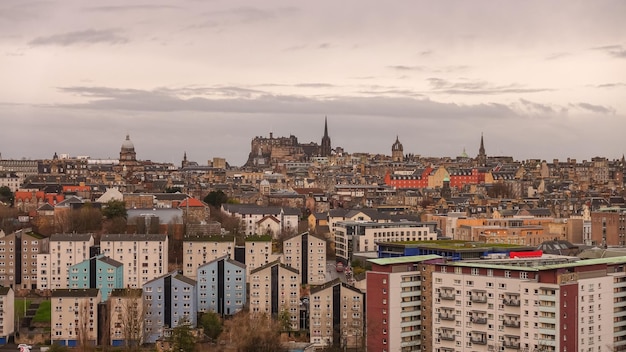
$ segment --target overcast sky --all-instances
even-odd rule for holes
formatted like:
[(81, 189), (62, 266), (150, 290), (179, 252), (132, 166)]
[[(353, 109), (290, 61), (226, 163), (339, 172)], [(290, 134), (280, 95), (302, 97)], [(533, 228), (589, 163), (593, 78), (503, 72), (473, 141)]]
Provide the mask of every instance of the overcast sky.
[(3, 158), (50, 158), (55, 153), (116, 159), (127, 132), (135, 146), (138, 159), (180, 163), (185, 150), (189, 159), (204, 165), (213, 157), (225, 157), (231, 165), (242, 165), (247, 158), (253, 136), (297, 136), (300, 142), (321, 142), (324, 120), (327, 115), (332, 146), (341, 146), (348, 152), (391, 153), (391, 146), (398, 135), (405, 152), (428, 156), (458, 156), (465, 149), (470, 156), (476, 156), (482, 132), (488, 155), (510, 155), (517, 159), (618, 158), (625, 154), (626, 108), (626, 1), (480, 1), (276, 1), (55, 0), (47, 1), (1, 0), (0, 5), (0, 152)]

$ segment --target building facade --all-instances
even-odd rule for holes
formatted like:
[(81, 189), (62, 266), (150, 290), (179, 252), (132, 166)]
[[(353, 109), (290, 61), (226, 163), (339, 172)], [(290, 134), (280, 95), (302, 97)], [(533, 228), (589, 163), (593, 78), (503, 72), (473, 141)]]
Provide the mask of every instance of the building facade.
[(277, 317), (282, 312), (288, 312), (292, 330), (299, 330), (299, 324), (300, 287), (301, 283), (300, 275), (298, 271), (277, 261), (273, 262), (253, 270), (250, 272), (250, 306), (249, 304), (251, 314), (267, 314), (273, 317)]
[(40, 235), (20, 230), (0, 238), (0, 285), (17, 289), (37, 289), (37, 256), (41, 251), (44, 246), (45, 239)]
[(196, 311), (197, 313), (196, 281), (188, 278), (175, 272), (172, 272), (147, 282), (143, 286), (143, 297), (145, 304), (145, 318), (144, 322), (145, 338), (145, 343), (155, 343), (157, 339), (163, 336), (164, 329), (171, 328), (175, 328), (179, 323), (186, 322), (191, 324), (191, 326), (196, 326), (197, 322)]
[(299, 271), (301, 275), (302, 284), (320, 285), (326, 282), (325, 271), (326, 273), (326, 240), (313, 235), (305, 231), (304, 233), (297, 235), (283, 241), (283, 262), (287, 265)]
[(335, 279), (325, 284), (312, 288), (310, 293), (309, 314), (310, 342), (318, 347), (327, 346), (334, 346), (352, 349), (358, 349), (365, 346), (365, 294), (354, 287)]
[(15, 333), (15, 313), (14, 290), (10, 287), (0, 287), (0, 345), (6, 345), (9, 341), (9, 337)]
[(198, 268), (202, 265), (227, 255), (230, 259), (234, 259), (235, 237), (231, 235), (215, 235), (217, 236), (187, 237), (183, 242), (183, 274), (190, 278), (196, 278)]
[(75, 347), (80, 346), (83, 342), (92, 347), (97, 343), (98, 329), (98, 305), (101, 301), (100, 290), (90, 288), (88, 289), (56, 289), (52, 291), (51, 302), (51, 339), (52, 343), (64, 346)]
[(69, 275), (68, 288), (75, 289), (96, 288), (101, 291), (101, 297), (102, 301), (107, 301), (111, 290), (124, 288), (123, 271), (123, 265), (119, 262), (103, 255), (99, 255), (69, 267)]
[(168, 239), (167, 235), (161, 234), (135, 234), (131, 235), (123, 234), (103, 234), (100, 241), (101, 253), (104, 255), (122, 263), (124, 270), (124, 287), (137, 288), (141, 288), (141, 285), (147, 282), (163, 275), (167, 272), (168, 266)]
[(230, 316), (242, 310), (246, 304), (246, 269), (245, 265), (234, 260), (227, 256), (223, 256), (200, 266), (197, 272), (197, 286), (198, 308), (199, 312), (205, 312), (212, 311), (224, 316)]
[(74, 265), (86, 260), (90, 257), (90, 251), (94, 244), (94, 237), (90, 234), (54, 234), (49, 237), (48, 252), (37, 254), (37, 288), (41, 290), (60, 289), (64, 289), (68, 288), (69, 272), (70, 266)]

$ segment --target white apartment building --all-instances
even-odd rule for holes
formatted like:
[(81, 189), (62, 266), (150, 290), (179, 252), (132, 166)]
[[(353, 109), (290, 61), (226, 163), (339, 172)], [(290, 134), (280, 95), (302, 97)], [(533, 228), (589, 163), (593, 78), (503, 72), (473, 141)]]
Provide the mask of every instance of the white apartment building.
[(287, 265), (301, 272), (302, 284), (321, 285), (327, 281), (325, 276), (326, 268), (326, 240), (313, 235), (307, 232), (292, 237), (283, 241), (283, 262)]
[(8, 287), (0, 287), (0, 345), (4, 345), (8, 343), (9, 337), (13, 335), (15, 331), (15, 311), (14, 292), (12, 288)]
[(425, 293), (427, 302), (431, 302), (433, 321), (429, 328), (422, 332), (432, 337), (432, 345), (425, 345), (435, 351), (505, 351), (509, 350), (574, 351), (603, 351), (607, 348), (619, 350), (623, 349), (624, 323), (620, 319), (624, 314), (615, 308), (615, 300), (623, 295), (617, 287), (620, 283), (616, 279), (625, 279), (624, 266), (626, 257), (587, 260), (564, 264), (529, 266), (516, 266), (499, 263), (493, 264), (457, 262), (433, 264), (431, 289)]
[(144, 326), (144, 308), (143, 293), (142, 289), (115, 289), (111, 291), (109, 301), (109, 317), (110, 321), (109, 325), (110, 345), (118, 347), (136, 346), (143, 344)]
[(210, 236), (194, 238), (186, 238), (183, 242), (183, 274), (189, 278), (196, 279), (197, 275), (197, 269), (202, 265), (222, 257), (227, 256), (234, 260), (235, 237), (231, 235), (224, 236), (218, 235), (216, 236)]
[(352, 254), (358, 252), (374, 252), (378, 251), (378, 247), (377, 242), (431, 241), (438, 239), (433, 223), (425, 223), (408, 221), (377, 223), (379, 222), (344, 221), (335, 224), (335, 252), (337, 259), (347, 263), (352, 260)]
[(288, 311), (290, 316), (291, 327), (294, 331), (299, 329), (299, 319), (300, 291), (301, 281), (299, 272), (297, 270), (282, 264), (278, 260), (264, 266), (251, 270), (249, 304), (250, 313), (255, 314), (264, 313), (274, 317), (284, 311)]
[(144, 283), (166, 274), (168, 267), (168, 239), (167, 235), (161, 234), (103, 234), (100, 241), (101, 253), (123, 264), (124, 270), (124, 286), (132, 288), (141, 288)]
[(58, 289), (68, 288), (69, 278), (69, 267), (89, 259), (90, 254), (90, 249), (94, 244), (94, 239), (92, 234), (54, 234), (49, 237), (48, 251), (37, 254), (37, 288), (41, 290)]
[(98, 305), (101, 301), (100, 290), (90, 288), (88, 289), (56, 289), (52, 291), (51, 302), (51, 338), (52, 342), (63, 346), (76, 347), (81, 344), (80, 337), (82, 334), (86, 334), (86, 341), (91, 346), (96, 345), (98, 333)]

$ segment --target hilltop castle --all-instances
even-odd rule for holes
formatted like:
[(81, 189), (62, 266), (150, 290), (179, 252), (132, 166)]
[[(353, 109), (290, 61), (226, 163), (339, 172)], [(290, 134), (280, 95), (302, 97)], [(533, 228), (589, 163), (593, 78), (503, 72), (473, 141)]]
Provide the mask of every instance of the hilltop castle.
[(244, 167), (266, 167), (274, 164), (279, 161), (284, 162), (286, 161), (297, 162), (309, 161), (312, 157), (330, 157), (332, 152), (331, 140), (328, 134), (328, 128), (327, 119), (325, 119), (324, 132), (320, 145), (314, 142), (303, 144), (298, 142), (297, 136), (291, 135), (288, 137), (276, 137), (270, 132), (269, 138), (258, 136), (253, 139), (251, 143), (251, 151)]

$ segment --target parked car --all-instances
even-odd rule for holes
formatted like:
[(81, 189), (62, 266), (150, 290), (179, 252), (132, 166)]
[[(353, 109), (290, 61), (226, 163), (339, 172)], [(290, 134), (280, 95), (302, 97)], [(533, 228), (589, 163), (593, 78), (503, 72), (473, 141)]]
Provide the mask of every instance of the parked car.
[(32, 345), (25, 344), (21, 343), (23, 344), (19, 344), (18, 347), (17, 347), (20, 352), (26, 352), (31, 350), (32, 349)]

